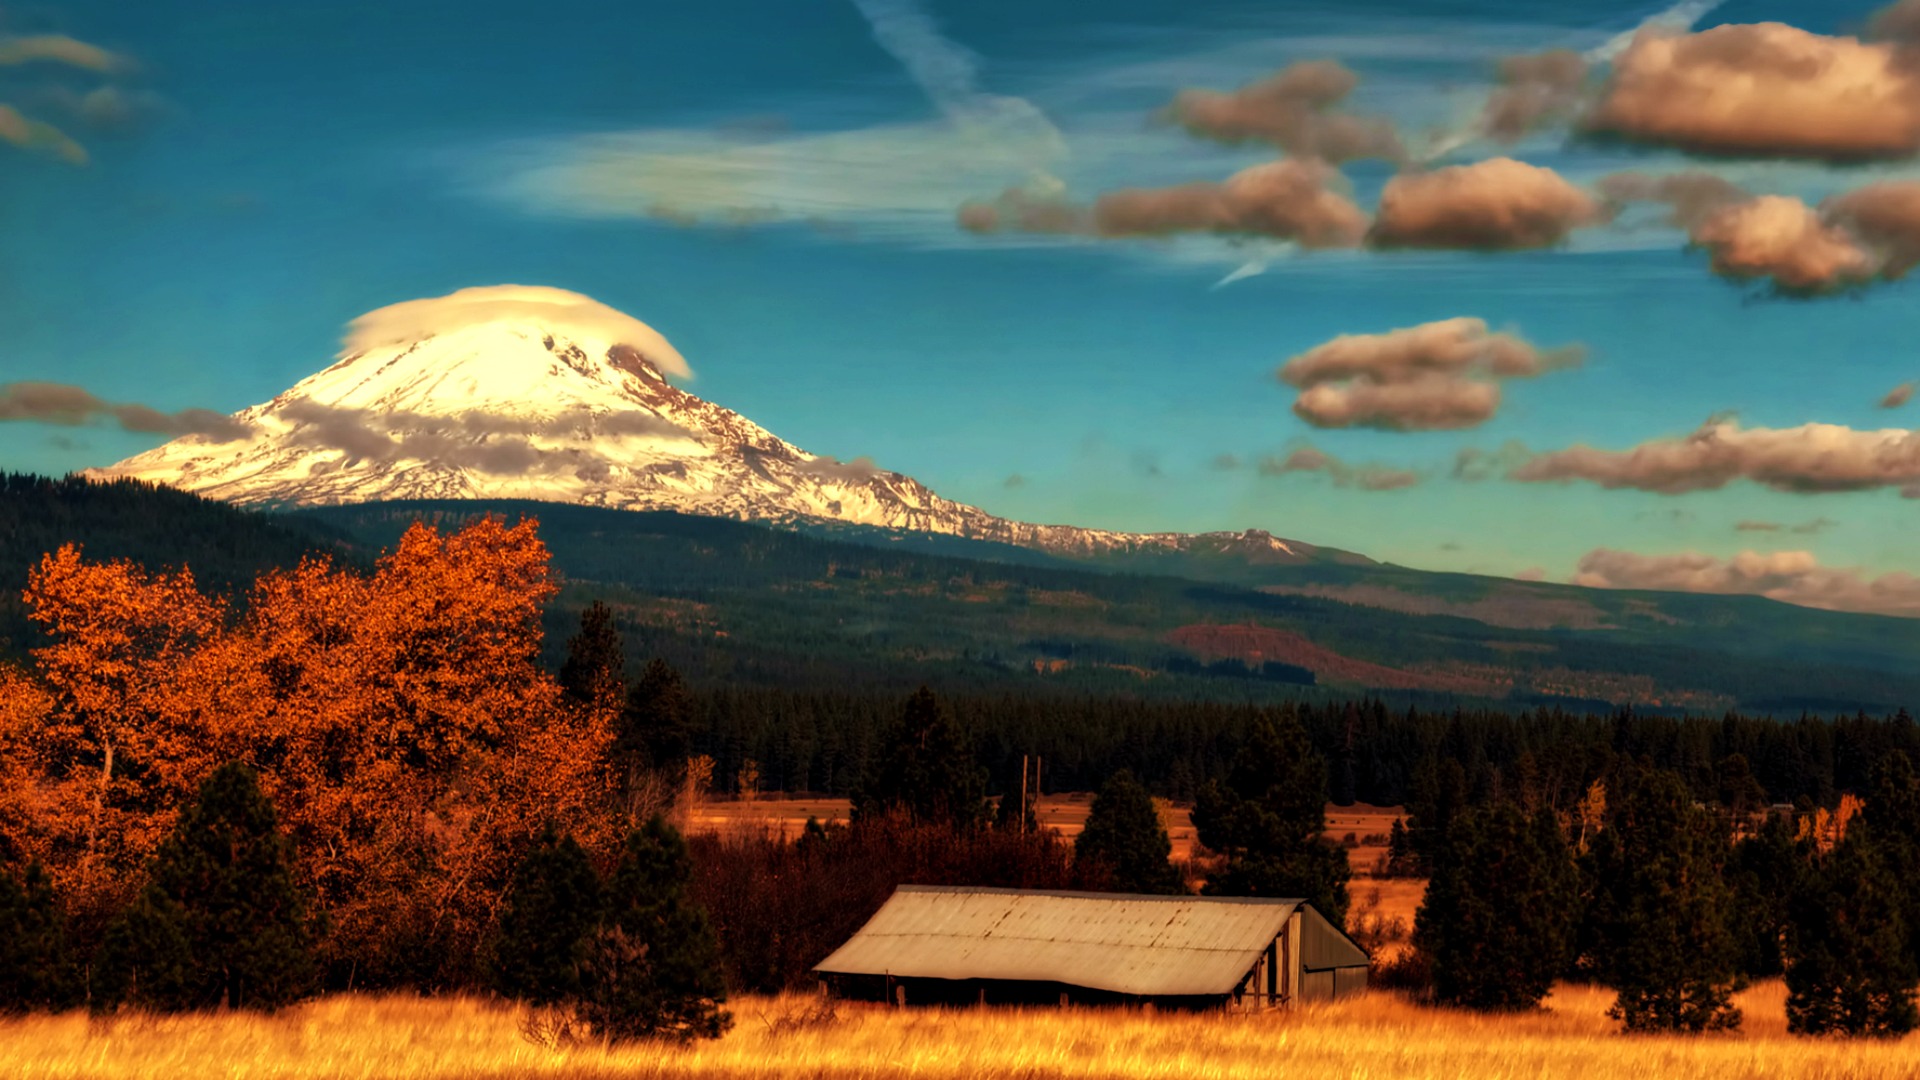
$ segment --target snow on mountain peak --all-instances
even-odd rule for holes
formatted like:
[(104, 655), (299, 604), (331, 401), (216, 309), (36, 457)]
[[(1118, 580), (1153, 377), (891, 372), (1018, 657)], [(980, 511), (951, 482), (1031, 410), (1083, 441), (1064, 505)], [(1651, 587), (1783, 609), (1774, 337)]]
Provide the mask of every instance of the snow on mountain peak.
[(641, 510), (664, 510), (774, 522), (836, 522), (984, 539), (1072, 555), (1240, 543), (1253, 537), (1130, 534), (1010, 521), (941, 497), (914, 479), (859, 458), (849, 462), (806, 452), (733, 412), (671, 385), (662, 374), (691, 375), (684, 357), (646, 324), (580, 295), (549, 287), (497, 286), (387, 306), (354, 320), (340, 360), (272, 399), (239, 413), (217, 433), (188, 435), (94, 473), (155, 481), (241, 504), (314, 505), (405, 499), (529, 499)]
[(661, 372), (689, 380), (693, 373), (683, 356), (656, 330), (641, 321), (583, 295), (558, 288), (539, 286), (500, 285), (461, 289), (446, 296), (407, 301), (380, 308), (354, 319), (340, 355), (345, 357), (392, 345), (405, 344), (479, 325), (509, 323), (537, 325), (552, 332), (608, 346), (629, 345)]

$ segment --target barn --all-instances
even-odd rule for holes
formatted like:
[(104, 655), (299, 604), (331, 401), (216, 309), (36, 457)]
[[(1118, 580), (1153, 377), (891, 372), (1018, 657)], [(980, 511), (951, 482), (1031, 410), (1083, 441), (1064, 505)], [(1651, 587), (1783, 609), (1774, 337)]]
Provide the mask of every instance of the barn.
[(1369, 958), (1364, 950), (1305, 901), (1292, 899), (1168, 896), (905, 885), (847, 942), (814, 969), (833, 993), (846, 997), (909, 1004), (1144, 1004), (1178, 1008), (1261, 1009), (1343, 997), (1366, 989)]

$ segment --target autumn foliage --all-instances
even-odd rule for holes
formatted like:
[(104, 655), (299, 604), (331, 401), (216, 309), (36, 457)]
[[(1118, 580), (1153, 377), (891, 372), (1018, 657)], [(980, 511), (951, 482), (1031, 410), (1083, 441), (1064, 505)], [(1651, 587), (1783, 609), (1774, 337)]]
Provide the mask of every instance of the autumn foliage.
[(536, 525), (483, 519), (447, 536), (418, 524), (367, 574), (319, 558), (261, 576), (243, 605), (203, 593), (188, 570), (151, 573), (126, 562), (89, 562), (71, 545), (46, 556), (30, 576), (24, 599), (51, 642), (34, 652), (36, 672), (0, 670), (0, 861), (39, 859), (83, 927), (99, 927), (139, 891), (148, 862), (201, 782), (222, 762), (237, 761), (256, 771), (297, 851), (297, 880), (325, 929), (320, 951), (333, 983), (447, 985), (469, 982), (476, 946), (492, 923), (518, 857), (550, 821), (609, 854), (620, 835), (606, 755), (613, 718), (605, 708), (568, 702), (539, 664), (541, 608), (556, 588)]

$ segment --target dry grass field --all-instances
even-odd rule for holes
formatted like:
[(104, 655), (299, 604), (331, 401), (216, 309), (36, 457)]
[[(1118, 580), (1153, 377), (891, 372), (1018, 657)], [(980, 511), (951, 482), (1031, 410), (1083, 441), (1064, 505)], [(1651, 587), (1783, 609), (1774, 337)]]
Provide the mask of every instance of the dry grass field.
[[(776, 832), (797, 838), (810, 816), (827, 823), (847, 821), (851, 803), (845, 798), (791, 798), (775, 795), (757, 799), (703, 802), (692, 812), (690, 831), (739, 832)], [(1400, 807), (1376, 807), (1359, 804), (1349, 807), (1328, 806), (1328, 835), (1338, 841), (1352, 833), (1358, 846), (1350, 850), (1355, 873), (1364, 873), (1385, 850), (1385, 840), (1393, 821), (1405, 813)], [(1035, 815), (1042, 827), (1054, 830), (1070, 841), (1083, 829), (1094, 798), (1089, 791), (1042, 796), (1036, 802)], [(1167, 804), (1162, 810), (1176, 861), (1191, 857), (1194, 841), (1189, 807)]]
[(1920, 1075), (1920, 1035), (1894, 1044), (1794, 1039), (1784, 1031), (1783, 990), (1774, 982), (1742, 994), (1747, 1028), (1733, 1036), (1624, 1037), (1604, 1015), (1610, 995), (1587, 987), (1563, 987), (1539, 1014), (1483, 1017), (1418, 1007), (1387, 995), (1372, 995), (1294, 1012), (1253, 1015), (1154, 1013), (1136, 1010), (902, 1010), (841, 1004), (832, 1020), (804, 1022), (819, 999), (796, 997), (737, 1001), (735, 1029), (719, 1042), (681, 1048), (650, 1045), (611, 1050), (593, 1044), (554, 1051), (521, 1039), (517, 1010), (469, 999), (343, 996), (318, 1001), (269, 1017), (235, 1014), (91, 1021), (82, 1014), (0, 1020), (0, 1075), (15, 1080), (254, 1077), (294, 1080), (389, 1077), (413, 1080), (549, 1077), (581, 1080), (622, 1077), (755, 1078), (1027, 1078), (1134, 1077), (1173, 1080), (1301, 1076), (1379, 1080), (1503, 1080), (1574, 1077), (1602, 1080), (1780, 1080), (1792, 1078), (1892, 1080)]

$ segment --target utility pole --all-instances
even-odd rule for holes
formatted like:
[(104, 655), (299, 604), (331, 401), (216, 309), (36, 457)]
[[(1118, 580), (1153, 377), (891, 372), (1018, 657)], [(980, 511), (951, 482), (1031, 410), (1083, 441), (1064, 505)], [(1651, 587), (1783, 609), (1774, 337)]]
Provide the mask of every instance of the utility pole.
[(1018, 809), (1018, 819), (1020, 823), (1020, 831), (1025, 834), (1027, 827), (1028, 789), (1027, 785), (1028, 769), (1028, 756), (1023, 754), (1020, 796), (1020, 803)]

